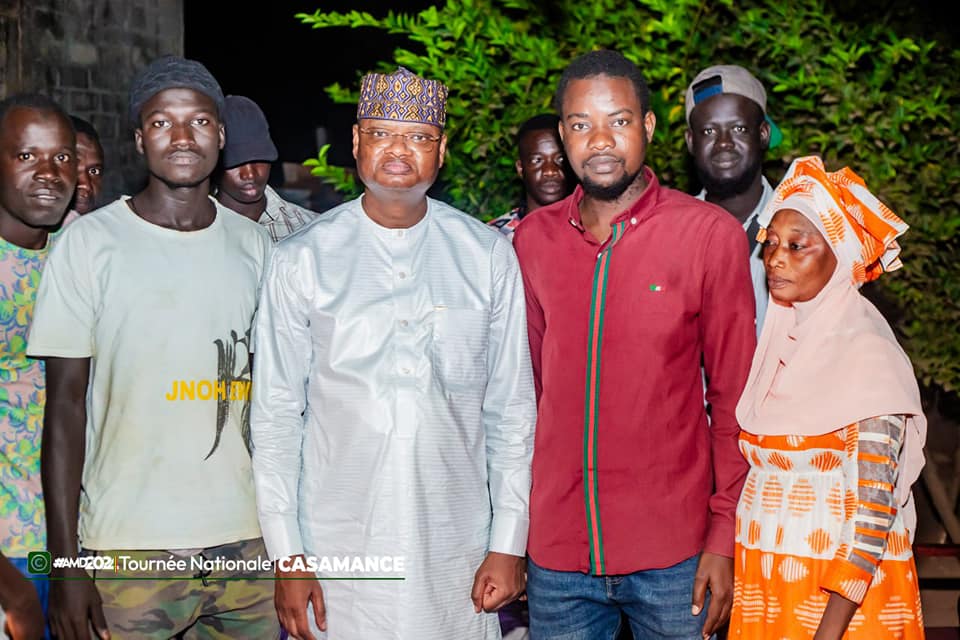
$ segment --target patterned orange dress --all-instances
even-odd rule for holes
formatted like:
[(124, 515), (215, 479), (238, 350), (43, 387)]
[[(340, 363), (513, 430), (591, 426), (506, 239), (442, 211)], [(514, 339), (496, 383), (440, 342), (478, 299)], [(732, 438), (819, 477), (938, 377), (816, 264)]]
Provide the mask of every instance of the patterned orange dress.
[(737, 509), (734, 598), (729, 637), (747, 640), (794, 640), (813, 637), (832, 591), (860, 605), (843, 637), (850, 640), (923, 639), (924, 633), (916, 571), (909, 538), (893, 497), (897, 462), (904, 429), (903, 416), (880, 416), (819, 436), (760, 436), (742, 432), (739, 446), (751, 466)]

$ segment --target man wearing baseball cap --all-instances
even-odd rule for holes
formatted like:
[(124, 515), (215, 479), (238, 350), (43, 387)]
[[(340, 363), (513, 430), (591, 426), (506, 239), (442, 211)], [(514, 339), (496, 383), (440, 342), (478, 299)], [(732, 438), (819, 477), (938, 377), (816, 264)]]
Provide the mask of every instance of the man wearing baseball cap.
[(316, 213), (284, 200), (267, 184), (270, 176), (271, 163), (278, 159), (278, 152), (270, 136), (267, 121), (261, 109), (254, 101), (247, 97), (230, 95), (225, 98), (222, 116), (226, 135), (226, 142), (221, 154), (221, 169), (214, 177), (218, 189), (216, 197), (220, 203), (260, 224), (266, 228), (275, 243), (302, 227), (316, 217)]
[(756, 329), (759, 336), (767, 305), (766, 277), (762, 259), (762, 246), (756, 241), (757, 217), (774, 192), (762, 172), (763, 157), (766, 150), (779, 144), (782, 136), (776, 126), (766, 115), (766, 92), (762, 84), (745, 68), (734, 65), (718, 65), (706, 68), (698, 74), (687, 89), (685, 105), (688, 128), (685, 138), (703, 188), (696, 198), (719, 205), (740, 221), (748, 235), (750, 267), (756, 305)]

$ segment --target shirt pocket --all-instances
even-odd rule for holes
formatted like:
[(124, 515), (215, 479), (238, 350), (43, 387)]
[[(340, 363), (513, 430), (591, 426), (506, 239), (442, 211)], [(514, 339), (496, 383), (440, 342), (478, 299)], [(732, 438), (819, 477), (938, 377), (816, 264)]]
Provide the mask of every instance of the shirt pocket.
[(489, 319), (486, 311), (480, 310), (434, 306), (430, 354), (433, 374), (443, 389), (453, 392), (482, 392), (481, 386), (486, 383), (487, 353), (489, 345)]

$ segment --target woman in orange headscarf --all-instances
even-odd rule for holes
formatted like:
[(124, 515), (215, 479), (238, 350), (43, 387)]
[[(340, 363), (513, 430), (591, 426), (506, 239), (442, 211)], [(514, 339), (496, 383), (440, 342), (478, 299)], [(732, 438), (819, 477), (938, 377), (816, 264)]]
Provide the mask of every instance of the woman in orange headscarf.
[(737, 415), (742, 428), (741, 449), (751, 466), (737, 509), (734, 600), (729, 637), (753, 640), (924, 638), (916, 571), (910, 543), (916, 520), (909, 489), (920, 473), (926, 428), (913, 368), (881, 314), (857, 291), (860, 285), (900, 266), (896, 239), (908, 226), (872, 195), (860, 178), (848, 169), (829, 174), (818, 157), (796, 159), (759, 220), (771, 302)]

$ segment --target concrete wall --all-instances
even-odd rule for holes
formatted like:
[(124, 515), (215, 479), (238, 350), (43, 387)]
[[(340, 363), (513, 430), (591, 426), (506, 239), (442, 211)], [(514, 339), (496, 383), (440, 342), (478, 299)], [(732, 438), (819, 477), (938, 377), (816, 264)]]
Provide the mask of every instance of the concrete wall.
[(105, 198), (112, 199), (122, 193), (131, 193), (139, 187), (145, 175), (142, 163), (133, 146), (132, 128), (126, 116), (127, 91), (133, 74), (158, 55), (183, 53), (183, 0), (0, 0), (0, 91), (5, 95), (20, 91), (35, 91), (51, 95), (69, 112), (91, 121), (100, 134), (106, 153)]

